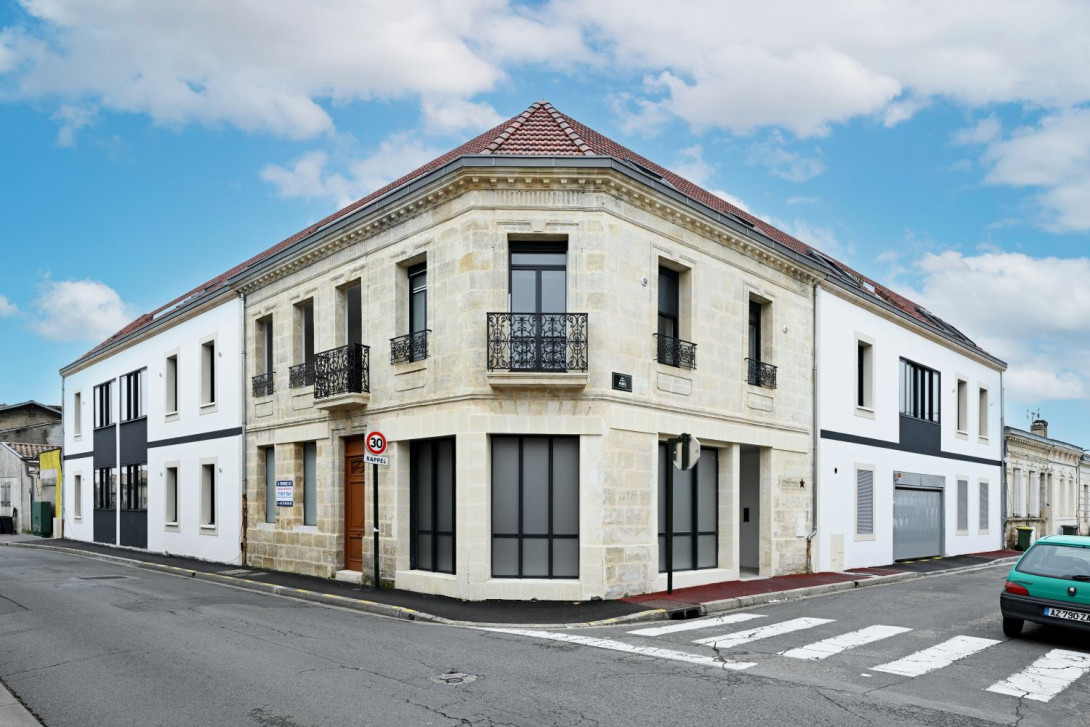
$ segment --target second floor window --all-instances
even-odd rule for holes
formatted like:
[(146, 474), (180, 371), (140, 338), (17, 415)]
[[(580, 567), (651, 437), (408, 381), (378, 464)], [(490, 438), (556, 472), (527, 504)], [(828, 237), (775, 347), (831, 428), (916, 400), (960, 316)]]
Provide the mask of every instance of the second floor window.
[(216, 400), (216, 348), (215, 341), (207, 341), (201, 345), (201, 406), (214, 404)]
[(143, 369), (124, 375), (120, 379), (120, 414), (122, 422), (129, 421), (144, 417), (146, 413), (146, 395), (147, 369)]
[(109, 381), (98, 386), (94, 387), (94, 424), (96, 428), (106, 427), (113, 424), (113, 420), (111, 408), (112, 400), (112, 386), (113, 382)]
[(410, 360), (417, 360), (427, 356), (422, 355), (426, 349), (417, 344), (417, 338), (424, 335), (427, 328), (427, 279), (426, 262), (408, 268), (409, 316), (409, 332), (413, 339), (413, 344), (410, 348)]
[(901, 372), (900, 410), (903, 415), (927, 421), (938, 423), (940, 411), (940, 376), (939, 372), (901, 358), (900, 364)]

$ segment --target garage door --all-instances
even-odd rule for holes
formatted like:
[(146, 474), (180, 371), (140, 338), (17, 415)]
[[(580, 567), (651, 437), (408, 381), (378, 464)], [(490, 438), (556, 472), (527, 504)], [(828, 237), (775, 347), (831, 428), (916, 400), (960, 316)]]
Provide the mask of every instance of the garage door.
[(942, 493), (938, 490), (895, 487), (894, 492), (894, 521), (893, 536), (895, 560), (917, 559), (941, 555)]

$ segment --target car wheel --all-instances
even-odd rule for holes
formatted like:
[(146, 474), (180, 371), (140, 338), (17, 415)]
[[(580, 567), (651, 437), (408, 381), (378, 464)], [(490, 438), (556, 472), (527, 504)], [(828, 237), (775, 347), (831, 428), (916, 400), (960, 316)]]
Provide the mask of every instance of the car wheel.
[(1016, 638), (1021, 634), (1025, 620), (1021, 619), (1003, 617), (1003, 631), (1006, 636), (1010, 638)]

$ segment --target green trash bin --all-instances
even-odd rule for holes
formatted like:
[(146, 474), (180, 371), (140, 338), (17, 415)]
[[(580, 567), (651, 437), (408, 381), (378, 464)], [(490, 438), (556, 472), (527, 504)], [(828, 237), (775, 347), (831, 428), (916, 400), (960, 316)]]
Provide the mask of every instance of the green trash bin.
[(1025, 526), (1019, 526), (1016, 528), (1017, 532), (1017, 550), (1024, 551), (1030, 547), (1033, 528)]
[(1077, 535), (1078, 533), (1077, 526), (1073, 525), (1061, 525), (1061, 534), (1066, 535)]

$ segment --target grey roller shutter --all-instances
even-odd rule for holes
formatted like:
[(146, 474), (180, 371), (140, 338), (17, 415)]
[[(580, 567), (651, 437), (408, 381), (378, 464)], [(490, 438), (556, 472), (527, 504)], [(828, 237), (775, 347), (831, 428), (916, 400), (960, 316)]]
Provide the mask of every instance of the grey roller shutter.
[(674, 317), (678, 317), (679, 303), (679, 278), (677, 272), (666, 268), (659, 268), (658, 310), (659, 314)]
[(989, 494), (987, 482), (979, 482), (979, 530), (985, 530), (989, 529), (989, 522), (988, 515), (989, 505), (988, 498)]
[(873, 535), (873, 472), (869, 470), (856, 470), (856, 534), (861, 535)]
[(957, 529), (960, 531), (968, 531), (968, 480), (957, 480)]

